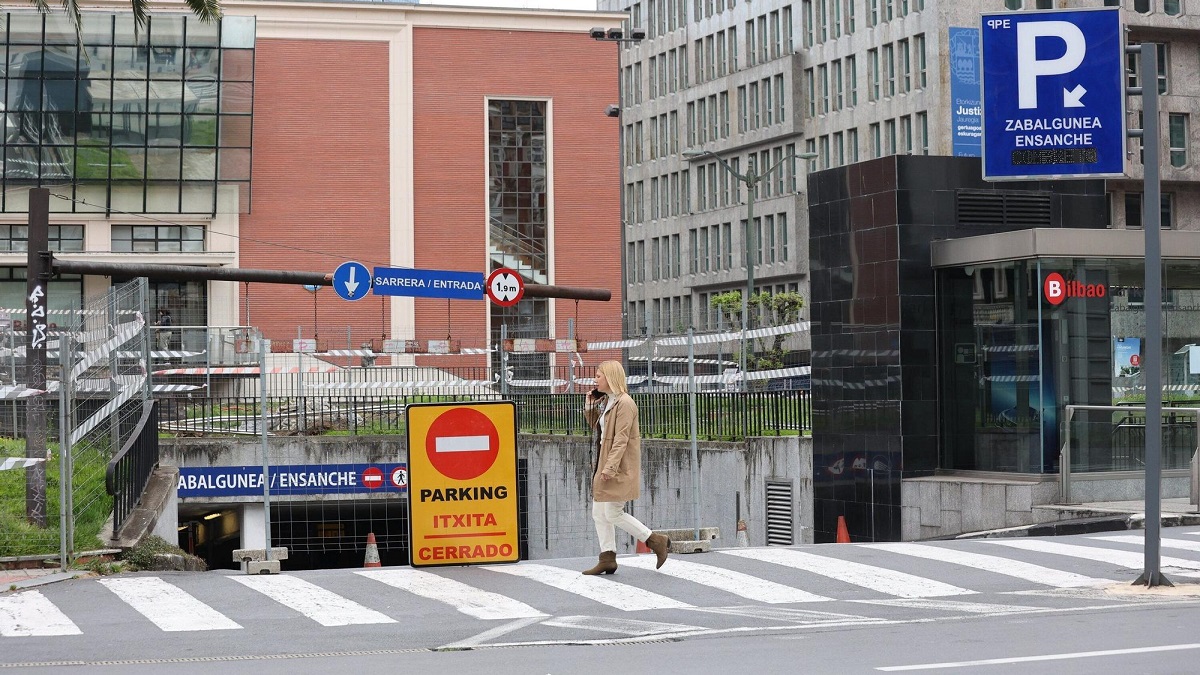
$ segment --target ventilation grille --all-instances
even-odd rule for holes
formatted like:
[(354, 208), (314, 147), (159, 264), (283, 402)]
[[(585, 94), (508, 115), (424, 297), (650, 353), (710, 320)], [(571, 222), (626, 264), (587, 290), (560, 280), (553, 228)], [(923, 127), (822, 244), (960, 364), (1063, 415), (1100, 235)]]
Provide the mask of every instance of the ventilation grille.
[(766, 481), (766, 540), (768, 545), (794, 545), (794, 538), (793, 487), (791, 481)]
[(1035, 193), (1013, 193), (958, 191), (957, 196), (956, 210), (957, 222), (964, 225), (1006, 226), (1016, 228), (1049, 227), (1051, 223), (1051, 198), (1049, 194)]

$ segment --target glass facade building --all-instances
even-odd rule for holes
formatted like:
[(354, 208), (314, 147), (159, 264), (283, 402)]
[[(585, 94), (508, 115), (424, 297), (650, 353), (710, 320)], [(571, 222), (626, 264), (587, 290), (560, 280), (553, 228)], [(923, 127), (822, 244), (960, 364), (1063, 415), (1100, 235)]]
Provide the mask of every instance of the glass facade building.
[[(1143, 232), (1135, 230), (1089, 232), (1087, 246), (1068, 231), (1033, 230), (934, 243), (938, 304), (942, 437), (941, 469), (1032, 474), (1058, 473), (1062, 447), (1070, 436), (1071, 472), (1139, 471), (1143, 469), (1146, 389), (1144, 375), (1145, 330)], [(1163, 319), (1162, 398), (1165, 408), (1200, 406), (1200, 270), (1195, 261), (1200, 233), (1165, 231), (1164, 235)], [(1164, 419), (1163, 468), (1187, 469), (1196, 445), (1195, 413), (1181, 411)], [(1066, 405), (1114, 407), (1118, 410), (1080, 410), (1068, 419)], [(1005, 251), (1007, 259), (991, 259), (995, 251)], [(980, 262), (962, 264), (971, 257)]]
[(71, 185), (68, 191), (58, 190), (52, 211), (76, 213), (177, 213), (216, 214), (218, 185), (237, 186), (239, 212), (248, 212), (250, 204), (255, 18), (230, 16), (208, 24), (190, 15), (154, 14), (141, 31), (135, 30), (132, 14), (83, 13), (81, 40), (66, 16), (59, 13), (13, 12), (0, 15), (4, 69), (0, 75), (4, 108), (0, 113), (4, 131), (0, 151), (5, 187), (0, 212), (23, 212), (27, 207), (21, 186)]

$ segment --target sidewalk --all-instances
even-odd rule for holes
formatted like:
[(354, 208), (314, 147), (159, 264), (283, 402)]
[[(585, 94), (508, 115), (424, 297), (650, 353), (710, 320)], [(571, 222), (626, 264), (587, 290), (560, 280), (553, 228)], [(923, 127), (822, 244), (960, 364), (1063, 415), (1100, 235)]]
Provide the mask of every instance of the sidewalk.
[(64, 572), (57, 568), (39, 568), (37, 569), (0, 569), (0, 593), (13, 589), (23, 589), (92, 574), (85, 570), (70, 570)]

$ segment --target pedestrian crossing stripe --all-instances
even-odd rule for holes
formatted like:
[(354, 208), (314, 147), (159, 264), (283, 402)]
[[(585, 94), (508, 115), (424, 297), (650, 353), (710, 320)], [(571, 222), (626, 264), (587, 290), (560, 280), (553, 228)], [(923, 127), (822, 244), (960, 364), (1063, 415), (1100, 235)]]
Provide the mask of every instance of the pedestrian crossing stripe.
[(544, 617), (548, 615), (524, 603), (502, 595), (482, 590), (430, 572), (412, 569), (384, 569), (355, 572), (359, 575), (417, 595), (447, 604), (460, 612), (479, 619), (514, 619)]
[(25, 637), (79, 635), (83, 632), (56, 606), (38, 591), (33, 590), (6, 596), (0, 596), (0, 636), (9, 637)]
[[(830, 601), (830, 598), (814, 594), (798, 589), (733, 570), (672, 558), (669, 565), (665, 565), (658, 571), (664, 574), (728, 592), (750, 600), (772, 604), (797, 603)], [(657, 564), (655, 558), (651, 556), (618, 557), (619, 566), (636, 567), (642, 569), (651, 569)]]
[[(1200, 541), (1196, 541), (1168, 538), (1160, 539), (1160, 547), (1165, 548), (1178, 549), (1196, 552), (1200, 552)], [(1093, 539), (1140, 545), (1144, 544), (1145, 536), (1135, 535), (1112, 535), (1108, 536), (1093, 537)]]
[(521, 577), (581, 596), (623, 611), (690, 608), (692, 605), (640, 588), (596, 576), (581, 575), (578, 570), (568, 570), (541, 564), (523, 563), (516, 565), (497, 566), (482, 568), (498, 573)]
[[(1031, 539), (986, 539), (981, 542), (1060, 556), (1074, 557), (1113, 564), (1130, 569), (1143, 569), (1146, 560), (1141, 552), (1133, 552)], [(1177, 571), (1173, 573), (1179, 576), (1200, 578), (1200, 563), (1178, 558), (1163, 556), (1159, 563), (1164, 567), (1173, 567), (1188, 571)]]
[(259, 592), (279, 603), (291, 608), (324, 626), (396, 623), (393, 619), (309, 582), (290, 575), (258, 575), (254, 576), (230, 576), (232, 580)]
[(179, 588), (156, 577), (99, 578), (98, 582), (109, 590), (164, 631), (195, 631), (241, 629), (240, 625)]
[(1093, 586), (1111, 583), (1111, 580), (1089, 577), (1074, 573), (1057, 570), (1026, 562), (951, 548), (911, 543), (879, 543), (862, 545), (868, 548), (874, 548), (898, 554), (966, 566), (1041, 584), (1063, 588)]
[(808, 553), (791, 549), (775, 548), (759, 549), (721, 549), (719, 553), (747, 558), (785, 566), (820, 575), (894, 596), (907, 598), (964, 595), (976, 592), (941, 582), (880, 567)]

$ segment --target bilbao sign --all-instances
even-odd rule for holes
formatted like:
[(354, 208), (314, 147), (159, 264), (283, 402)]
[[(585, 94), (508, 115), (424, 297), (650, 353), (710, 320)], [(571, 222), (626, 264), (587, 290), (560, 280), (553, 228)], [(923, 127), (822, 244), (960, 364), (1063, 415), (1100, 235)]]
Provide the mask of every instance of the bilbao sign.
[(1056, 306), (1060, 305), (1068, 298), (1102, 298), (1107, 297), (1107, 287), (1102, 284), (1089, 284), (1073, 280), (1067, 280), (1058, 272), (1047, 274), (1043, 283), (1043, 295), (1047, 302)]

